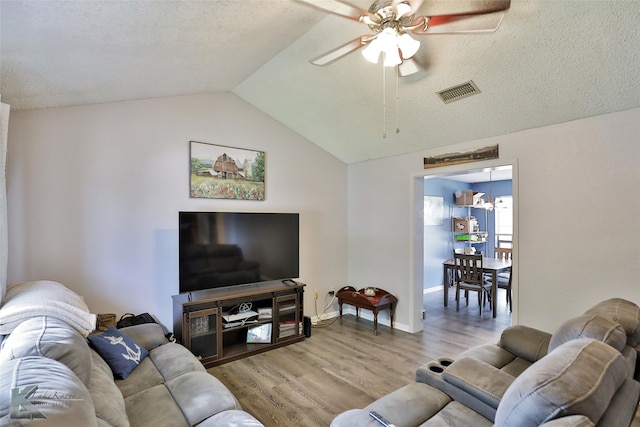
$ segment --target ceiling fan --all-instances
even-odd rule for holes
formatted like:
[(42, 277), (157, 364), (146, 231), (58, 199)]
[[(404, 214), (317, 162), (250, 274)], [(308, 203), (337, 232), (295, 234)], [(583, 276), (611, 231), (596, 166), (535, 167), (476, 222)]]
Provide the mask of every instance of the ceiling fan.
[(371, 62), (377, 63), (382, 53), (385, 66), (399, 66), (399, 74), (404, 75), (416, 73), (419, 69), (413, 58), (421, 43), (408, 34), (421, 35), (467, 33), (484, 33), (497, 31), (504, 15), (504, 11), (510, 7), (510, 0), (474, 0), (469, 2), (471, 10), (447, 14), (421, 15), (412, 12), (409, 2), (400, 2), (394, 5), (392, 0), (375, 0), (366, 11), (339, 0), (296, 0), (304, 3), (367, 25), (373, 33), (361, 36), (310, 61), (314, 65), (324, 66), (356, 50), (363, 48), (362, 55)]

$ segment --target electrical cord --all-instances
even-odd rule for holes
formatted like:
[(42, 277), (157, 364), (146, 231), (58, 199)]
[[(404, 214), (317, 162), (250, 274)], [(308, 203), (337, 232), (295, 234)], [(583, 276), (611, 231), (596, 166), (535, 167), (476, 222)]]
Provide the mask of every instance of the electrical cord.
[[(317, 297), (314, 301), (314, 305), (316, 317), (317, 320), (315, 324), (312, 324), (312, 327), (317, 328), (327, 327), (333, 324), (339, 317), (328, 318), (329, 314), (325, 312), (333, 305), (336, 298), (335, 293), (331, 296), (331, 300), (327, 303), (323, 309), (322, 313), (318, 314)], [(327, 296), (325, 296), (325, 301), (327, 300)]]

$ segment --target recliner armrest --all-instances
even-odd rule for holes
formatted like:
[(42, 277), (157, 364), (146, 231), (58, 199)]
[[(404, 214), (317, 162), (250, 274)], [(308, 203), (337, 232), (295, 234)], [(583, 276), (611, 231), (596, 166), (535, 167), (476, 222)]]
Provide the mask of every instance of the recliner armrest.
[(515, 325), (505, 329), (502, 334), (500, 339), (497, 345), (521, 358), (533, 363), (547, 354), (549, 344), (551, 337), (549, 333), (522, 325)]

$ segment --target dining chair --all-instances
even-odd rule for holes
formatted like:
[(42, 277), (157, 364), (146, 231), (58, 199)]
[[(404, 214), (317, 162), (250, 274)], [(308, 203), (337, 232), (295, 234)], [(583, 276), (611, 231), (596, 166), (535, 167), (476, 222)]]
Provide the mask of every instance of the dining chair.
[[(511, 268), (509, 271), (498, 274), (497, 281), (497, 287), (506, 290), (506, 302), (511, 312), (512, 310), (512, 281)], [(512, 248), (503, 248), (495, 247), (494, 250), (494, 257), (499, 259), (503, 259), (512, 260)]]
[(512, 259), (512, 249), (510, 248), (501, 248), (497, 247), (495, 248), (494, 249), (494, 254), (495, 258), (502, 259)]
[(454, 253), (455, 269), (456, 301), (456, 310), (459, 311), (460, 295), (461, 290), (465, 291), (466, 299), (468, 306), (468, 292), (473, 291), (478, 292), (478, 301), (480, 309), (480, 315), (482, 315), (482, 309), (486, 302), (490, 298), (491, 286), (485, 279), (483, 267), (483, 259), (482, 254), (466, 254)]

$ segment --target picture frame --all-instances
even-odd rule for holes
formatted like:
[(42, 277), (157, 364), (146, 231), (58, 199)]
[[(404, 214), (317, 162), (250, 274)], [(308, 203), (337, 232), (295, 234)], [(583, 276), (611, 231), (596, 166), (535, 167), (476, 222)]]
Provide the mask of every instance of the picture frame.
[(258, 308), (258, 318), (259, 320), (270, 319), (272, 318), (272, 308), (268, 307), (270, 308)]
[(190, 198), (197, 198), (265, 201), (265, 153), (261, 151), (246, 149), (195, 141), (190, 141), (189, 149), (190, 164), (189, 168), (190, 184)]
[(495, 145), (464, 152), (449, 153), (430, 157), (424, 157), (423, 164), (425, 169), (458, 164), (488, 160), (497, 159), (499, 158), (499, 146)]
[(424, 225), (443, 225), (444, 219), (444, 197), (438, 196), (424, 196)]
[(265, 323), (248, 328), (247, 333), (247, 343), (271, 343), (272, 327), (272, 323)]

